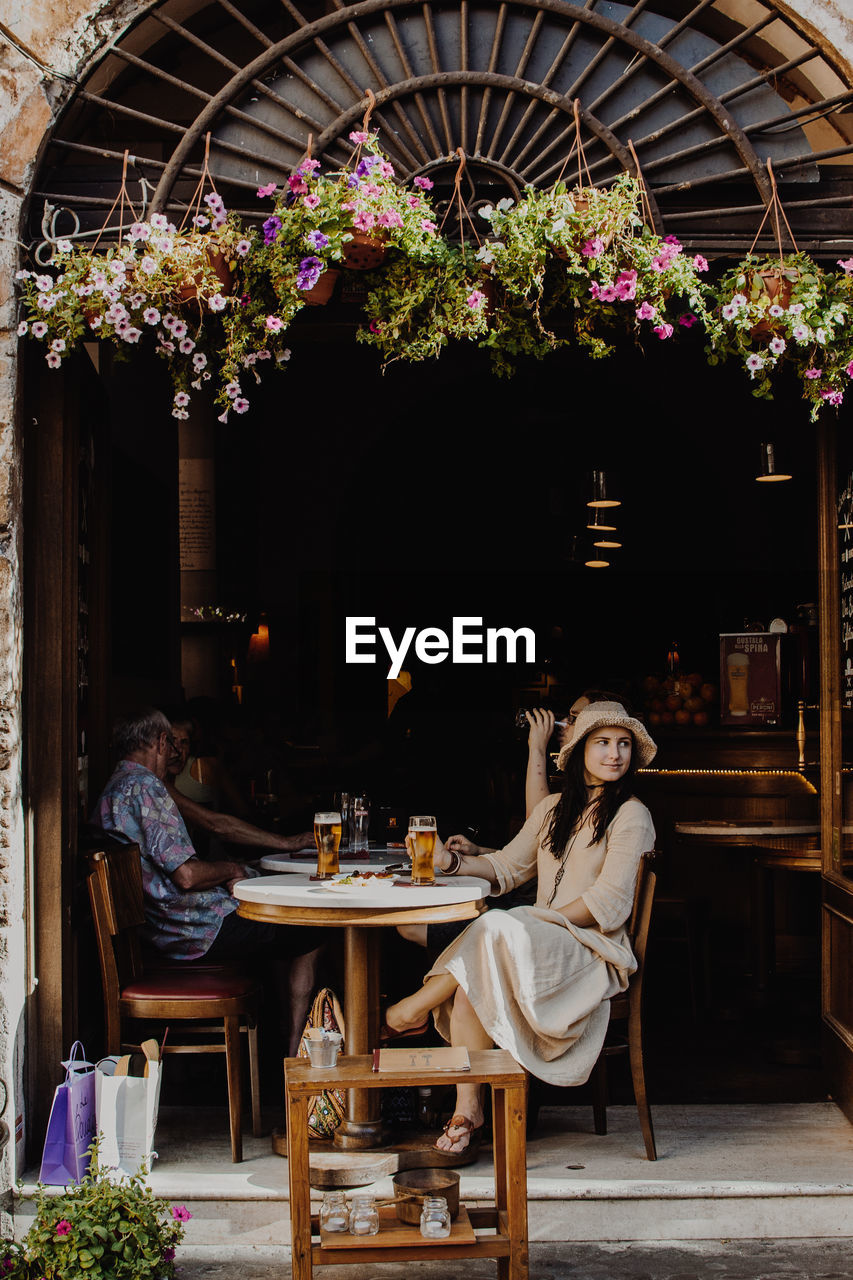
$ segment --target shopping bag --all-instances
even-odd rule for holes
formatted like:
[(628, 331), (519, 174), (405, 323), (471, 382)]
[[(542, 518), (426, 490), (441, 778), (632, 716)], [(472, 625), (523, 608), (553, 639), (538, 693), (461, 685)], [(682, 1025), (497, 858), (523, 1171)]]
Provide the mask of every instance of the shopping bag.
[[(345, 1112), (345, 1094), (339, 1090), (324, 1090), (308, 1099), (308, 1127), (309, 1139), (326, 1139), (332, 1136), (343, 1119)], [(338, 999), (330, 988), (322, 988), (315, 997), (305, 1025), (303, 1036), (312, 1028), (322, 1028), (328, 1031), (338, 1031), (344, 1034), (344, 1019)], [(305, 1057), (309, 1054), (301, 1040), (297, 1055)], [(346, 1047), (342, 1041), (341, 1053)]]
[[(154, 1155), (153, 1144), (158, 1114), (161, 1079), (160, 1050), (153, 1039), (141, 1045), (144, 1055), (112, 1056), (98, 1061), (95, 1074), (96, 1116), (100, 1138), (99, 1159), (102, 1166), (117, 1169), (130, 1174), (138, 1173), (143, 1161), (149, 1171)], [(127, 1074), (137, 1069), (140, 1074)]]
[(69, 1056), (62, 1064), (66, 1069), (65, 1081), (56, 1087), (48, 1123), (39, 1178), (40, 1182), (50, 1185), (63, 1185), (80, 1182), (88, 1170), (90, 1158), (89, 1148), (95, 1136), (96, 1122), (95, 1078), (94, 1065), (88, 1062), (81, 1042), (75, 1041)]

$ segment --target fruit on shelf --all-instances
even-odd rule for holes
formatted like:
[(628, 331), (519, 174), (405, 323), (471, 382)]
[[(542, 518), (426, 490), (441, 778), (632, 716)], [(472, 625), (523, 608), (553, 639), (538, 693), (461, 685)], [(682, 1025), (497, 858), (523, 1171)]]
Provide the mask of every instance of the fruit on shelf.
[(680, 729), (689, 726), (704, 727), (716, 720), (719, 712), (718, 689), (716, 684), (706, 680), (701, 672), (692, 672), (688, 675), (646, 676), (641, 683), (646, 721), (651, 728), (659, 726), (674, 726)]

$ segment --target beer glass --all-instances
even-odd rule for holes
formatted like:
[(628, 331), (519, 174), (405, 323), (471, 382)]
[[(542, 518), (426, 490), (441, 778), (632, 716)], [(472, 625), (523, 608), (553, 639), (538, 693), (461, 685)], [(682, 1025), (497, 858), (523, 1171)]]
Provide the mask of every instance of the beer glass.
[(407, 841), (407, 845), (412, 861), (412, 884), (432, 884), (435, 878), (434, 861), (434, 850), (437, 836), (436, 821), (434, 816), (421, 815), (410, 817)]
[(340, 811), (316, 812), (314, 818), (314, 836), (317, 849), (317, 879), (332, 878), (339, 870), (339, 859), (338, 854), (341, 838), (342, 824)]
[(728, 653), (726, 661), (729, 690), (729, 712), (731, 716), (746, 716), (749, 711), (748, 680), (749, 674), (749, 654), (738, 651)]
[(333, 802), (340, 811), (342, 820), (342, 836), (340, 848), (343, 850), (347, 849), (349, 845), (349, 815), (350, 797), (349, 793), (342, 792), (336, 794), (333, 799)]

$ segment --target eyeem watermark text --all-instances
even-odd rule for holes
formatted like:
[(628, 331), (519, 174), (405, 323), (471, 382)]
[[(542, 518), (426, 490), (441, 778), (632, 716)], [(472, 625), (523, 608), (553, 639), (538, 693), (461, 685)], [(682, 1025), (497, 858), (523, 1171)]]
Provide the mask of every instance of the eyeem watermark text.
[(376, 664), (377, 639), (382, 642), (390, 660), (387, 679), (396, 679), (414, 642), (414, 655), (422, 662), (431, 665), (441, 663), (448, 659), (455, 664), (535, 663), (535, 634), (530, 628), (489, 627), (484, 630), (482, 617), (453, 617), (450, 635), (442, 628), (428, 627), (418, 631), (414, 626), (406, 627), (398, 642), (387, 627), (376, 628), (376, 617), (359, 616), (346, 618), (346, 664)]

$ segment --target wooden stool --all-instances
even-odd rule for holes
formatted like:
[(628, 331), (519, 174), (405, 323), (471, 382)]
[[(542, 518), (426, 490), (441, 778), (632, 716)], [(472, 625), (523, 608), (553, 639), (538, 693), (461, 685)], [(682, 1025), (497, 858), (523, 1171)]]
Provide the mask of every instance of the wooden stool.
[[(410, 1075), (373, 1073), (371, 1055), (340, 1057), (336, 1068), (312, 1068), (305, 1058), (285, 1059), (285, 1085), (287, 1104), (287, 1148), (290, 1196), (293, 1280), (312, 1280), (313, 1266), (351, 1264), (365, 1266), (376, 1263), (421, 1260), (443, 1261), (482, 1258), (496, 1258), (498, 1280), (527, 1280), (529, 1273), (527, 1220), (526, 1147), (526, 1074), (508, 1053), (498, 1049), (470, 1052), (471, 1071), (434, 1073), (428, 1080), (421, 1068)], [(308, 1106), (309, 1097), (324, 1089), (364, 1089), (421, 1085), (439, 1080), (443, 1083), (490, 1083), (492, 1096), (495, 1207), (468, 1210), (471, 1227), (491, 1232), (464, 1244), (450, 1237), (430, 1244), (422, 1238), (418, 1228), (398, 1225), (369, 1239), (340, 1235), (333, 1242), (321, 1243), (317, 1218), (310, 1213)]]

